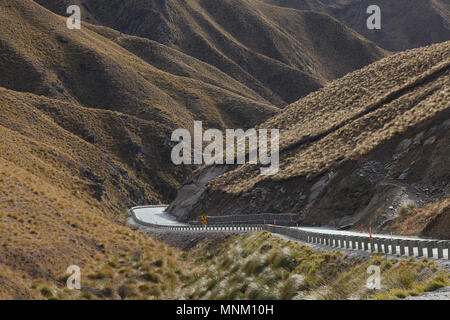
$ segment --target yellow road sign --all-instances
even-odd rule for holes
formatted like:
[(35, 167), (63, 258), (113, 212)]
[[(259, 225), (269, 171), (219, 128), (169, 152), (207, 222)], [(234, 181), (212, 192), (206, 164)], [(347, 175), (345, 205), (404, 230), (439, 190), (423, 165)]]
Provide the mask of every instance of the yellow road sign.
[(202, 219), (202, 223), (203, 225), (207, 225), (207, 216), (206, 215), (202, 215), (201, 218)]

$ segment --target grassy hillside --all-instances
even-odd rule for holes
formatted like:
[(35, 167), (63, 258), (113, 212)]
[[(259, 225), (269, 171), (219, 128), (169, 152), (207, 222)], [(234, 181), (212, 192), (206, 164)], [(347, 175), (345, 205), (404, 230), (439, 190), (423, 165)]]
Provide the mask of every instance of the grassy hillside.
[[(250, 235), (230, 237), (219, 245), (205, 244), (196, 251), (199, 260), (206, 262), (207, 272), (201, 275), (194, 283), (187, 285), (189, 298), (200, 299), (250, 299), (254, 300), (275, 299), (332, 299), (336, 300), (353, 299), (398, 299), (406, 296), (417, 295), (448, 285), (450, 280), (448, 269), (441, 269), (432, 261), (425, 260), (421, 261), (398, 259), (388, 260), (378, 254), (371, 257), (353, 257), (338, 251), (329, 252), (323, 251), (314, 251), (309, 247), (290, 241), (283, 240), (266, 232), (259, 232)], [(366, 288), (367, 269), (371, 264), (380, 267), (382, 278), (380, 291)]]
[[(164, 125), (111, 111), (91, 109), (84, 107), (30, 94), (20, 93), (0, 88), (0, 123), (3, 129), (10, 133), (11, 139), (4, 139), (2, 157), (17, 164), (22, 168), (31, 170), (41, 178), (55, 184), (66, 180), (72, 183), (62, 185), (68, 190), (85, 189), (91, 196), (110, 204), (112, 208), (119, 209), (135, 204), (165, 202), (172, 196), (183, 176), (189, 173), (188, 169), (174, 167), (165, 160), (170, 156), (171, 149), (167, 142), (170, 128)], [(23, 138), (19, 145), (15, 140), (16, 135)]]
[[(77, 103), (90, 108), (113, 110), (169, 125), (175, 125), (190, 128), (194, 119), (203, 120), (209, 125), (220, 128), (226, 126), (251, 126), (276, 113), (277, 109), (250, 90), (246, 91), (242, 85), (232, 81), (227, 81), (226, 75), (219, 83), (220, 73), (193, 59), (183, 59), (186, 67), (195, 68), (199, 65), (198, 72), (208, 69), (204, 74), (205, 79), (210, 73), (215, 73), (215, 78), (205, 82), (184, 75), (172, 74), (157, 68), (106, 38), (88, 28), (80, 30), (67, 30), (65, 19), (50, 12), (31, 1), (8, 1), (1, 6), (2, 34), (0, 64), (3, 71), (0, 76), (0, 86), (18, 91), (24, 91)], [(180, 64), (183, 58), (178, 55), (175, 60)], [(123, 41), (135, 41), (127, 38)]]
[[(212, 1), (195, 0), (185, 1), (174, 0), (164, 1), (103, 1), (81, 0), (87, 21), (107, 26), (125, 33), (157, 41), (214, 66), (277, 106), (283, 106), (317, 89), (329, 81), (384, 57), (387, 53), (340, 23), (326, 15), (269, 6), (259, 1), (240, 0)], [(64, 14), (69, 2), (65, 0), (55, 1), (40, 0), (36, 2), (60, 14)]]
[[(360, 222), (370, 223), (382, 229), (388, 226), (396, 216), (397, 210), (407, 200), (413, 200), (420, 207), (448, 196), (448, 180), (450, 172), (445, 164), (450, 152), (448, 147), (449, 91), (449, 62), (450, 42), (439, 44), (394, 55), (346, 76), (341, 79), (285, 108), (281, 114), (263, 123), (260, 128), (280, 128), (280, 170), (273, 176), (259, 176), (259, 166), (245, 165), (230, 171), (210, 181), (202, 197), (188, 209), (188, 215), (198, 212), (207, 212), (212, 215), (223, 212), (234, 213), (285, 212), (301, 213), (301, 223), (328, 224), (337, 219), (343, 225), (356, 225)], [(177, 213), (176, 205), (172, 212)]]
[[(67, 142), (60, 148), (64, 150), (77, 149), (81, 166), (94, 173), (87, 173), (99, 185), (109, 182), (110, 160), (95, 164), (86, 164), (95, 157), (86, 154), (84, 148), (95, 147), (106, 156), (120, 162), (120, 170), (135, 176), (137, 181), (119, 191), (122, 195), (114, 200), (114, 208), (125, 207), (131, 204), (165, 202), (174, 197), (176, 189), (190, 169), (176, 167), (170, 164), (171, 132), (178, 128), (191, 128), (194, 120), (203, 120), (205, 126), (217, 128), (234, 127), (250, 127), (277, 113), (278, 109), (256, 93), (212, 66), (151, 40), (124, 35), (111, 29), (87, 24), (80, 30), (67, 30), (65, 18), (55, 15), (32, 1), (8, 1), (0, 3), (0, 87), (17, 91), (5, 91), (1, 98), (4, 108), (1, 115), (8, 127), (25, 126), (26, 120), (11, 111), (28, 104), (46, 114), (58, 126), (79, 137), (78, 148)], [(116, 192), (101, 185), (102, 193), (107, 193), (113, 200)], [(120, 178), (114, 178), (115, 189), (122, 187)], [(41, 140), (48, 140), (47, 132), (38, 134)], [(36, 132), (29, 130), (29, 134), (37, 134), (42, 124), (36, 124)], [(24, 95), (17, 92), (28, 92), (34, 95)]]
[[(128, 270), (136, 255), (146, 260), (141, 269), (151, 273), (157, 268), (152, 263), (171, 250), (149, 238), (135, 233), (123, 224), (123, 206), (130, 205), (132, 201), (161, 201), (156, 183), (144, 180), (128, 166), (123, 147), (119, 153), (120, 145), (112, 135), (104, 135), (109, 129), (117, 130), (116, 124), (123, 124), (120, 140), (128, 136), (128, 144), (132, 147), (133, 141), (148, 137), (152, 127), (145, 121), (107, 111), (96, 111), (40, 97), (0, 89), (0, 172), (0, 298), (27, 299), (64, 298), (79, 297), (90, 298), (94, 293), (105, 297), (118, 296), (118, 287), (133, 277)], [(72, 264), (81, 266), (84, 292), (65, 291), (65, 270)], [(173, 260), (169, 256), (163, 273), (157, 278), (167, 284), (178, 279), (175, 269), (185, 269), (183, 260), (176, 260), (176, 251)], [(114, 274), (114, 281), (108, 281), (114, 291), (105, 286), (89, 284), (90, 279), (105, 278), (106, 282)], [(88, 133), (95, 140), (90, 143), (80, 137)], [(163, 297), (169, 295), (169, 291), (153, 288)], [(153, 163), (155, 177), (159, 175), (157, 165)], [(78, 133), (71, 125), (76, 120), (77, 126)], [(137, 133), (133, 123), (141, 124)], [(58, 125), (59, 121), (64, 122), (64, 127)], [(77, 125), (84, 122), (85, 128)], [(172, 184), (177, 181), (172, 176)], [(93, 131), (83, 133), (84, 129)]]
[[(362, 161), (379, 147), (391, 147), (390, 140), (402, 136), (402, 156), (425, 159), (427, 166), (418, 161), (418, 177), (426, 182), (448, 181), (446, 167), (441, 164), (447, 153), (448, 129), (440, 121), (448, 115), (448, 43), (399, 55), (352, 74), (290, 106), (281, 115), (279, 108), (335, 78), (385, 56), (386, 52), (327, 15), (273, 7), (257, 1), (98, 1), (78, 0), (69, 4), (81, 4), (86, 21), (81, 30), (67, 30), (65, 18), (50, 11), (64, 13), (68, 1), (2, 0), (0, 7), (0, 299), (132, 299), (228, 297), (245, 298), (264, 298), (271, 292), (280, 298), (311, 297), (349, 298), (353, 283), (343, 293), (336, 290), (350, 275), (358, 275), (355, 286), (363, 283), (366, 263), (382, 264), (391, 280), (380, 297), (374, 293), (358, 292), (362, 298), (394, 297), (421, 292), (447, 284), (448, 280), (432, 262), (383, 262), (377, 257), (367, 261), (352, 260), (337, 254), (313, 253), (307, 248), (272, 239), (264, 232), (242, 238), (228, 237), (189, 253), (170, 247), (148, 235), (125, 225), (127, 208), (135, 205), (163, 203), (173, 199), (180, 185), (191, 173), (192, 168), (172, 166), (170, 159), (172, 130), (182, 127), (191, 128), (193, 120), (203, 120), (206, 128), (252, 127), (268, 119), (264, 126), (282, 126), (282, 169), (278, 175), (264, 180), (255, 175), (255, 168), (245, 166), (218, 179), (208, 187), (212, 197), (226, 195), (217, 204), (205, 203), (218, 213), (224, 201), (248, 211), (255, 209), (255, 197), (265, 209), (273, 206), (264, 195), (275, 181), (277, 186), (291, 180), (298, 190), (298, 179), (312, 179), (330, 171), (336, 162)], [(426, 206), (407, 206), (397, 223), (427, 220), (427, 234), (447, 233), (448, 203), (440, 192), (436, 194), (427, 191)], [(80, 265), (82, 274), (82, 291), (69, 291), (65, 285), (68, 265)], [(282, 196), (275, 190), (281, 206), (278, 211), (303, 209), (302, 205)], [(428, 130), (413, 141), (402, 134), (419, 123)], [(329, 219), (329, 212), (342, 212), (319, 206), (320, 214), (305, 215), (305, 221)], [(229, 246), (242, 251), (240, 262), (226, 267), (232, 257), (226, 250)], [(274, 283), (265, 282), (252, 260), (261, 261)], [(394, 163), (395, 174), (403, 172), (406, 161)], [(229, 281), (229, 291), (220, 291), (217, 284)], [(275, 253), (287, 251), (295, 257), (293, 261)], [(252, 278), (261, 285), (259, 289), (247, 284)], [(339, 140), (336, 136), (348, 138), (349, 146)], [(412, 271), (425, 270), (419, 279)], [(318, 137), (317, 141), (304, 141), (307, 136)], [(238, 201), (228, 201), (239, 194), (244, 196)], [(298, 126), (300, 115), (307, 122)], [(343, 274), (333, 273), (337, 265)], [(399, 272), (407, 274), (404, 283)]]

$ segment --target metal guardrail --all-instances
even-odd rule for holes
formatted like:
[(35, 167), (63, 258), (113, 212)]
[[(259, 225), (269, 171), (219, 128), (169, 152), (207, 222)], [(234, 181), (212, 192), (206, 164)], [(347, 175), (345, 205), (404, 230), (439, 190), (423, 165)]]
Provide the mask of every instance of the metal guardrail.
[(245, 232), (251, 232), (263, 230), (263, 225), (239, 224), (218, 224), (202, 226), (195, 225), (189, 226), (178, 226), (162, 225), (146, 222), (138, 219), (135, 214), (134, 209), (145, 208), (167, 207), (165, 206), (157, 205), (155, 206), (146, 206), (134, 207), (129, 210), (129, 214), (134, 221), (139, 224), (145, 226), (153, 228), (166, 230), (177, 231), (205, 231), (232, 232), (236, 231)]
[(364, 251), (374, 253), (381, 253), (413, 257), (411, 256), (444, 259), (444, 250), (447, 250), (447, 259), (450, 259), (450, 241), (446, 240), (399, 239), (391, 238), (384, 238), (373, 236), (370, 238), (369, 236), (343, 235), (328, 234), (317, 232), (307, 231), (290, 227), (270, 225), (224, 224), (218, 224), (203, 226), (174, 226), (153, 224), (139, 220), (134, 213), (134, 209), (154, 207), (166, 207), (164, 206), (144, 206), (131, 208), (129, 214), (135, 222), (141, 225), (153, 228), (174, 231), (201, 231), (232, 232), (236, 231), (245, 232), (251, 232), (263, 230), (287, 236), (304, 242), (322, 244), (330, 247), (350, 249)]
[(450, 259), (450, 241), (446, 240), (399, 239), (391, 238), (384, 238), (373, 236), (371, 238), (368, 236), (342, 235), (327, 234), (280, 226), (266, 225), (263, 229), (273, 233), (281, 234), (304, 242), (321, 244), (332, 247), (366, 251), (373, 253), (377, 253), (390, 254), (402, 256), (411, 256), (444, 259), (444, 250), (447, 249), (447, 259)]

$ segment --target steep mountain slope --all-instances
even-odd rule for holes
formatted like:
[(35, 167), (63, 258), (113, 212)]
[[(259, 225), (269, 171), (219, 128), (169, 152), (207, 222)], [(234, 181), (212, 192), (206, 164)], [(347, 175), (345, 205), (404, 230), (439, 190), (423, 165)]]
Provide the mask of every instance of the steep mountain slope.
[[(177, 128), (190, 126), (195, 117), (214, 127), (251, 126), (279, 111), (256, 93), (212, 66), (150, 40), (125, 36), (108, 28), (85, 25), (81, 31), (67, 29), (65, 20), (31, 1), (8, 1), (0, 1), (0, 292), (0, 298), (30, 299), (49, 298), (116, 298), (120, 296), (173, 297), (174, 283), (187, 280), (182, 270), (195, 270), (195, 265), (180, 258), (181, 253), (123, 226), (124, 209), (134, 205), (165, 202), (174, 197), (176, 189), (192, 169), (173, 166), (170, 161), (170, 133)], [(83, 291), (65, 291), (66, 268), (71, 264), (81, 267)], [(129, 281), (139, 284), (139, 289), (130, 287)]]
[[(177, 49), (189, 55), (216, 67), (230, 76), (256, 92), (265, 99), (278, 106), (283, 106), (317, 89), (329, 81), (384, 57), (386, 52), (327, 15), (311, 12), (306, 12), (270, 6), (256, 0), (191, 0), (187, 1), (173, 0), (130, 1), (81, 0), (83, 15), (89, 21), (107, 26), (125, 33), (154, 40)], [(73, 3), (65, 0), (57, 1), (38, 0), (37, 2), (60, 14), (64, 14), (68, 5)]]
[[(186, 59), (181, 55), (174, 54), (175, 67), (183, 61), (186, 68), (196, 68), (209, 81), (205, 82), (179, 74), (172, 74), (157, 68), (111, 41), (86, 27), (81, 30), (68, 30), (64, 18), (51, 13), (32, 1), (7, 1), (1, 5), (1, 46), (0, 67), (3, 71), (0, 76), (0, 86), (19, 91), (29, 92), (80, 104), (87, 107), (112, 110), (134, 115), (140, 118), (164, 124), (190, 128), (193, 119), (202, 120), (215, 127), (236, 126), (251, 126), (277, 112), (276, 108), (250, 90), (216, 70), (192, 58)], [(150, 51), (154, 44), (139, 43), (139, 39), (124, 38), (123, 41)], [(164, 52), (154, 50), (156, 56), (162, 56)]]
[[(187, 169), (173, 167), (165, 160), (170, 157), (170, 147), (166, 141), (171, 128), (157, 123), (110, 111), (91, 109), (30, 94), (20, 93), (0, 88), (0, 125), (28, 138), (23, 141), (23, 145), (11, 148), (11, 142), (4, 136), (2, 156), (9, 161), (20, 161), (17, 165), (31, 170), (49, 183), (68, 179), (75, 182), (69, 185), (64, 184), (64, 188), (77, 190), (81, 188), (89, 195), (117, 210), (134, 204), (145, 203), (154, 203), (166, 201), (177, 188), (179, 179), (187, 174)], [(33, 147), (35, 141), (46, 150), (39, 151), (41, 147)], [(40, 170), (36, 170), (40, 163), (47, 164)], [(23, 152), (23, 158), (19, 156)]]
[[(262, 68), (269, 75), (274, 69), (295, 85), (288, 91), (279, 93), (251, 75), (240, 70), (235, 72), (250, 81), (242, 81), (229, 70), (223, 70), (165, 45), (146, 36), (145, 31), (157, 30), (159, 38), (169, 34), (159, 20), (145, 19), (152, 11), (144, 11), (141, 20), (129, 14), (142, 3), (153, 3), (164, 12), (163, 1), (102, 1), (90, 2), (94, 9), (129, 8), (116, 15), (109, 15), (110, 23), (84, 5), (85, 13), (93, 24), (84, 23), (81, 31), (67, 29), (65, 19), (45, 9), (32, 0), (1, 0), (0, 5), (0, 299), (51, 299), (188, 298), (204, 296), (204, 281), (217, 281), (208, 274), (210, 264), (203, 263), (210, 250), (201, 251), (197, 256), (187, 255), (124, 225), (126, 208), (134, 205), (166, 202), (173, 198), (179, 185), (191, 173), (191, 168), (173, 166), (170, 161), (171, 144), (169, 138), (172, 131), (180, 127), (191, 127), (193, 119), (204, 120), (206, 126), (222, 128), (229, 127), (251, 127), (279, 113), (273, 102), (285, 103), (282, 97), (295, 96), (296, 85), (301, 92), (317, 87), (319, 82), (336, 73), (345, 72), (356, 65), (342, 65), (342, 61), (327, 66), (324, 56), (327, 50), (341, 57), (346, 49), (333, 42), (317, 43), (311, 46), (318, 51), (310, 61), (316, 61), (320, 76), (316, 78), (289, 65), (264, 56), (260, 61), (268, 61)], [(310, 15), (342, 31), (342, 42), (348, 40), (361, 58), (356, 64), (374, 59), (385, 53), (324, 15)], [(66, 286), (66, 268), (74, 264), (81, 268), (82, 290), (68, 290)], [(320, 264), (321, 270), (334, 269), (336, 261), (349, 272), (365, 275), (364, 265), (357, 270), (342, 259), (332, 258), (329, 265)], [(125, 35), (106, 26), (117, 20), (132, 29), (140, 30), (143, 37)], [(305, 249), (294, 248), (293, 253), (307, 256), (314, 265), (331, 257), (312, 254)], [(436, 266), (429, 262), (424, 269), (432, 279), (415, 279), (425, 287), (438, 276)], [(417, 75), (439, 59), (436, 55), (416, 70)], [(399, 263), (392, 270), (409, 270), (414, 264), (403, 265)], [(447, 216), (441, 215), (437, 225), (445, 224)], [(228, 63), (224, 69), (235, 64), (234, 60), (222, 58)], [(345, 281), (334, 274), (329, 281)], [(58, 7), (64, 0), (47, 2)], [(278, 258), (270, 265), (279, 270)], [(285, 125), (294, 131), (298, 129), (287, 121)], [(255, 244), (253, 237), (242, 245)], [(430, 224), (429, 233), (434, 234), (435, 228)], [(275, 243), (273, 252), (278, 252), (279, 244)], [(221, 260), (228, 256), (219, 250)], [(221, 273), (221, 280), (232, 277)], [(243, 297), (252, 297), (250, 289)], [(192, 1), (185, 6), (192, 6), (199, 2)], [(288, 279), (277, 279), (288, 285)], [(398, 288), (395, 283), (386, 290)], [(447, 203), (434, 203), (440, 208)], [(192, 288), (201, 290), (192, 295)], [(284, 139), (294, 145), (296, 140)], [(299, 13), (288, 10), (294, 17)]]
[[(421, 232), (432, 219), (448, 220), (448, 204), (450, 171), (447, 164), (450, 156), (449, 140), (450, 66), (450, 41), (397, 54), (354, 72), (287, 107), (281, 114), (263, 123), (260, 128), (280, 128), (280, 170), (273, 176), (259, 176), (259, 165), (244, 165), (235, 169), (224, 166), (207, 167), (200, 171), (179, 192), (170, 209), (172, 213), (183, 219), (194, 217), (200, 212), (206, 212), (210, 215), (290, 212), (299, 214), (299, 222), (307, 224), (332, 224), (336, 219), (338, 226), (350, 226), (362, 222), (381, 229), (393, 227), (397, 214), (397, 209), (409, 201), (414, 201), (416, 206), (423, 207), (431, 203), (438, 204), (420, 228)], [(450, 227), (440, 225), (441, 231), (448, 239)]]
[[(334, 0), (330, 1), (308, 0), (262, 0), (273, 5), (304, 10), (312, 10), (329, 14), (385, 49), (395, 51), (400, 51), (450, 40), (450, 2), (446, 0), (380, 0), (375, 3), (369, 0)], [(369, 6), (377, 4), (381, 10), (382, 30), (369, 30), (365, 24), (369, 15), (365, 12)]]
[[(90, 109), (30, 94), (15, 92), (0, 87), (0, 299), (26, 299), (65, 298), (118, 297), (118, 288), (132, 278), (142, 279), (146, 273), (151, 274), (159, 269), (152, 263), (160, 259), (171, 264), (163, 269), (167, 272), (154, 277), (162, 282), (180, 281), (181, 273), (172, 273), (185, 264), (179, 257), (180, 253), (133, 231), (123, 224), (123, 209), (118, 209), (137, 203), (162, 201), (161, 197), (176, 186), (177, 180), (184, 173), (175, 171), (169, 176), (158, 166), (160, 154), (152, 151), (151, 141), (154, 147), (163, 142), (151, 131), (167, 129), (147, 121), (110, 111)], [(66, 270), (71, 264), (81, 267), (83, 291), (65, 291)], [(170, 292), (154, 284), (151, 291), (155, 296), (168, 297)], [(141, 263), (140, 270), (135, 273), (131, 267), (135, 263)], [(138, 156), (140, 152), (150, 152), (150, 157)], [(144, 170), (152, 170), (145, 175)]]

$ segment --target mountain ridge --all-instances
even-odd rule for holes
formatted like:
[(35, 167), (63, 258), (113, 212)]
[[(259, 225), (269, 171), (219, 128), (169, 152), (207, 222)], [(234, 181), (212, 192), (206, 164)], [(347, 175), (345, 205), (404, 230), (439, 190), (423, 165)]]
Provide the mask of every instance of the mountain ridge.
[[(236, 0), (216, 1), (189, 1), (169, 0), (162, 3), (156, 0), (142, 3), (132, 8), (125, 3), (113, 5), (111, 10), (101, 1), (84, 0), (79, 2), (88, 16), (94, 14), (96, 22), (123, 32), (157, 41), (214, 66), (256, 92), (276, 106), (281, 107), (296, 100), (300, 97), (321, 87), (326, 82), (381, 58), (389, 53), (376, 46), (328, 15), (312, 12), (303, 12), (279, 7), (275, 9), (259, 1)], [(63, 15), (69, 1), (61, 1), (57, 4), (44, 0), (38, 0), (39, 3), (56, 12)], [(330, 46), (330, 38), (320, 43), (316, 43), (317, 31), (324, 37), (328, 32), (341, 40)], [(303, 32), (304, 26), (316, 23), (323, 23), (322, 30), (318, 31), (312, 28), (307, 32)], [(164, 30), (168, 37), (162, 39), (158, 30)], [(354, 56), (353, 51), (359, 53)], [(288, 17), (288, 23), (284, 22)]]
[[(210, 215), (232, 214), (275, 213), (295, 213), (300, 215), (299, 223), (329, 225), (334, 220), (343, 225), (358, 225), (359, 221), (370, 223), (380, 230), (394, 228), (391, 224), (398, 218), (397, 211), (409, 197), (418, 204), (419, 209), (435, 202), (445, 203), (448, 192), (445, 182), (449, 176), (444, 164), (450, 150), (444, 145), (448, 132), (448, 87), (450, 70), (449, 55), (450, 41), (393, 55), (346, 76), (288, 106), (279, 114), (259, 126), (266, 129), (280, 128), (280, 170), (273, 176), (260, 176), (258, 166), (246, 164), (236, 168), (217, 165), (203, 168), (182, 187), (168, 211), (183, 219), (195, 218), (195, 212), (206, 212)], [(415, 152), (407, 148), (403, 155), (398, 145), (402, 141), (417, 140)], [(360, 180), (355, 174), (361, 170), (366, 178), (366, 170), (374, 170), (375, 177)], [(442, 190), (433, 195), (413, 190), (413, 188)], [(402, 168), (410, 173), (403, 175), (394, 169), (388, 170), (382, 166)], [(429, 156), (424, 150), (434, 155), (435, 160), (430, 163)], [(186, 199), (188, 192), (196, 194), (192, 199)], [(376, 199), (376, 195), (386, 197), (385, 202)], [(426, 228), (426, 224), (418, 227), (418, 233)], [(383, 182), (397, 187), (382, 187)], [(394, 204), (392, 212), (384, 207)], [(407, 153), (414, 161), (402, 157)], [(395, 194), (402, 194), (402, 199), (395, 198)], [(423, 213), (431, 219), (433, 213)], [(358, 187), (358, 183), (364, 184), (365, 188)], [(423, 179), (422, 184), (417, 181), (418, 177)], [(445, 185), (436, 187), (443, 180)], [(441, 128), (438, 134), (435, 127)], [(345, 186), (340, 180), (347, 181)], [(444, 210), (444, 218), (448, 213)]]

